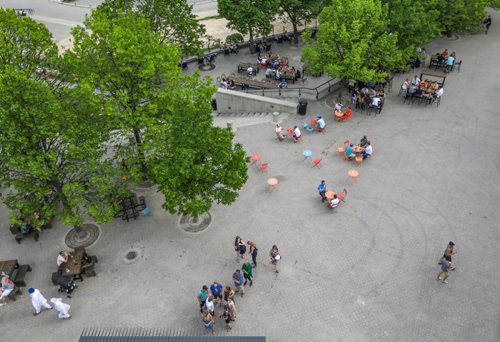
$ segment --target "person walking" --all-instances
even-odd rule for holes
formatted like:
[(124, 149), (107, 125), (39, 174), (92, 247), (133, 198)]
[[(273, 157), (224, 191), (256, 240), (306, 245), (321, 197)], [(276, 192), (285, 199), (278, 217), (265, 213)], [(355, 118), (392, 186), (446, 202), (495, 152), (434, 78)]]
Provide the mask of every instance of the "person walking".
[(199, 290), (197, 296), (200, 306), (200, 313), (203, 313), (203, 309), (205, 305), (206, 299), (207, 299), (209, 295), (208, 291), (208, 287), (205, 285), (203, 285), (202, 289)]
[(454, 252), (454, 247), (455, 245), (453, 241), (450, 241), (443, 254), (439, 262), (439, 264), (441, 264), (443, 259), (447, 259), (449, 263), (449, 265), (450, 271), (456, 270), (454, 269), (456, 268), (452, 266), (452, 255), (456, 254), (455, 250)]
[(232, 279), (236, 289), (235, 292), (237, 293), (239, 292), (242, 298), (244, 295), (244, 289), (243, 285), (244, 277), (242, 273), (238, 268), (233, 274), (233, 275)]
[(258, 253), (258, 250), (254, 242), (250, 240), (246, 243), (250, 246), (249, 253), (252, 257), (252, 263), (254, 268), (258, 267), (257, 266), (257, 262), (256, 258)]
[(235, 294), (235, 292), (229, 285), (225, 287), (223, 295), (224, 295), (224, 300), (227, 302), (229, 299), (234, 300)]
[(207, 299), (206, 298), (205, 306), (207, 310), (212, 316), (213, 317), (215, 317), (215, 309), (214, 300), (212, 295), (209, 295)]
[(236, 253), (236, 259), (238, 262), (239, 258), (244, 259), (244, 255), (246, 252), (246, 246), (243, 240), (238, 236), (236, 236), (234, 244)]
[(71, 315), (69, 314), (70, 306), (71, 305), (62, 302), (62, 298), (51, 298), (50, 302), (54, 305), (54, 309), (58, 312), (58, 317), (61, 319), (70, 319)]
[(229, 305), (224, 305), (224, 309), (223, 313), (220, 316), (220, 318), (224, 319), (225, 323), (226, 323), (225, 328), (226, 331), (230, 331), (232, 329), (231, 324), (230, 324), (233, 319), (232, 319), (230, 310), (228, 306)]
[(28, 288), (28, 292), (30, 295), (33, 307), (34, 307), (35, 311), (33, 315), (37, 315), (40, 314), (42, 306), (49, 310), (53, 308), (48, 304), (46, 299), (45, 298), (38, 289), (32, 288)]
[(10, 276), (7, 273), (3, 272), (1, 274), (1, 280), (0, 299), (1, 301), (0, 306), (6, 305), (7, 304), (6, 299), (14, 289), (14, 284), (12, 280), (10, 280)]
[[(437, 280), (441, 280), (443, 284), (448, 284), (448, 282), (446, 279), (448, 278), (449, 274), (448, 275), (449, 269), (449, 257), (445, 257), (441, 262), (441, 270), (437, 277)], [(443, 276), (443, 278), (440, 277)]]
[(242, 266), (243, 275), (245, 280), (243, 284), (245, 287), (248, 281), (250, 282), (249, 286), (251, 287), (253, 284), (253, 276), (252, 272), (253, 268), (249, 261), (247, 259)]
[(224, 304), (222, 303), (223, 295), (222, 296), (223, 285), (218, 283), (217, 281), (214, 281), (212, 285), (210, 286), (210, 290), (214, 299), (214, 304), (216, 305), (219, 301), (220, 299), (220, 305)]
[(317, 190), (318, 188), (319, 195), (321, 196), (322, 200), (322, 202), (324, 202), (326, 198), (325, 196), (327, 189), (326, 190), (326, 185), (325, 180), (322, 180), (320, 184), (319, 183)]
[(205, 334), (209, 334), (215, 335), (215, 333), (214, 326), (215, 322), (212, 316), (209, 312), (207, 312), (203, 315), (202, 319), (205, 329)]
[(273, 245), (269, 253), (270, 258), (271, 260), (271, 264), (272, 264), (274, 268), (276, 273), (279, 273), (278, 265), (278, 261), (282, 258), (281, 257), (278, 247), (275, 245)]
[(491, 15), (488, 15), (487, 18), (484, 19), (483, 23), (485, 26), (485, 34), (488, 34), (488, 32), (492, 22)]
[(233, 321), (235, 320), (237, 315), (235, 303), (232, 299), (228, 299), (227, 304), (230, 310), (232, 319)]

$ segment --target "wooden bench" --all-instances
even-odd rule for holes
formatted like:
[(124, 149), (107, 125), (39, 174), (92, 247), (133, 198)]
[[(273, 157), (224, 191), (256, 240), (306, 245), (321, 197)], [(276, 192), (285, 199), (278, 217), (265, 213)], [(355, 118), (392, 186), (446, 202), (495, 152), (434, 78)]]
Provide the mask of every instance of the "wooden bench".
[(229, 80), (233, 80), (235, 84), (235, 85), (239, 85), (243, 88), (245, 87), (259, 89), (277, 89), (279, 88), (278, 84), (253, 80), (246, 79), (242, 78), (230, 77)]
[(32, 270), (30, 266), (31, 265), (20, 265), (19, 267), (14, 273), (12, 278), (15, 285), (15, 286), (20, 287), (25, 287), (26, 285), (25, 281), (24, 280), (25, 277), (27, 272), (31, 272)]

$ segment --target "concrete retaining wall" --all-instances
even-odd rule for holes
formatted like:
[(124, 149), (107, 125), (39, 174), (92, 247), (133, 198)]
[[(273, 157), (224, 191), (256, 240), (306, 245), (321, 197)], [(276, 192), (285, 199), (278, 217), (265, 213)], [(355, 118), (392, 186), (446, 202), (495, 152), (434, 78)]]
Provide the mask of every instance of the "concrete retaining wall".
[(293, 101), (277, 99), (258, 95), (244, 93), (237, 91), (222, 89), (218, 89), (215, 95), (217, 103), (217, 113), (232, 113), (255, 112), (276, 112), (296, 114), (298, 107), (298, 103)]

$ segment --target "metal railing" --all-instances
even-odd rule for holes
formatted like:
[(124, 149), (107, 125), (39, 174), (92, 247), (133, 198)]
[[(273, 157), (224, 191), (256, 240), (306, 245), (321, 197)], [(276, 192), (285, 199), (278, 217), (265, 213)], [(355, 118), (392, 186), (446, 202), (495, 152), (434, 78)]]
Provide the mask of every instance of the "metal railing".
[(325, 82), (314, 88), (302, 87), (285, 88), (271, 89), (252, 89), (246, 88), (242, 91), (253, 94), (258, 94), (264, 96), (290, 97), (297, 96), (300, 98), (305, 98), (314, 99), (318, 100), (328, 94), (338, 89), (342, 86), (342, 79), (337, 78), (335, 79), (331, 79)]

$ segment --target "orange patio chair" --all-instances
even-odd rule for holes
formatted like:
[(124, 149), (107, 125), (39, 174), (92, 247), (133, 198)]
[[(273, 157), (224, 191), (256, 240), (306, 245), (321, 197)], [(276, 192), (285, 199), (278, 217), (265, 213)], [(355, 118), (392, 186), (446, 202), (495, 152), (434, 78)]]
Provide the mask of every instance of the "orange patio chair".
[(263, 172), (263, 171), (267, 169), (269, 164), (264, 162), (260, 162), (262, 163), (259, 163), (258, 167), (259, 171)]
[(314, 159), (313, 162), (313, 167), (317, 167), (320, 168), (321, 166), (320, 164), (323, 158), (318, 158), (320, 159)]
[(348, 192), (346, 188), (345, 187), (341, 193), (337, 193), (337, 197), (343, 202), (345, 202), (345, 200), (344, 200), (347, 195)]

